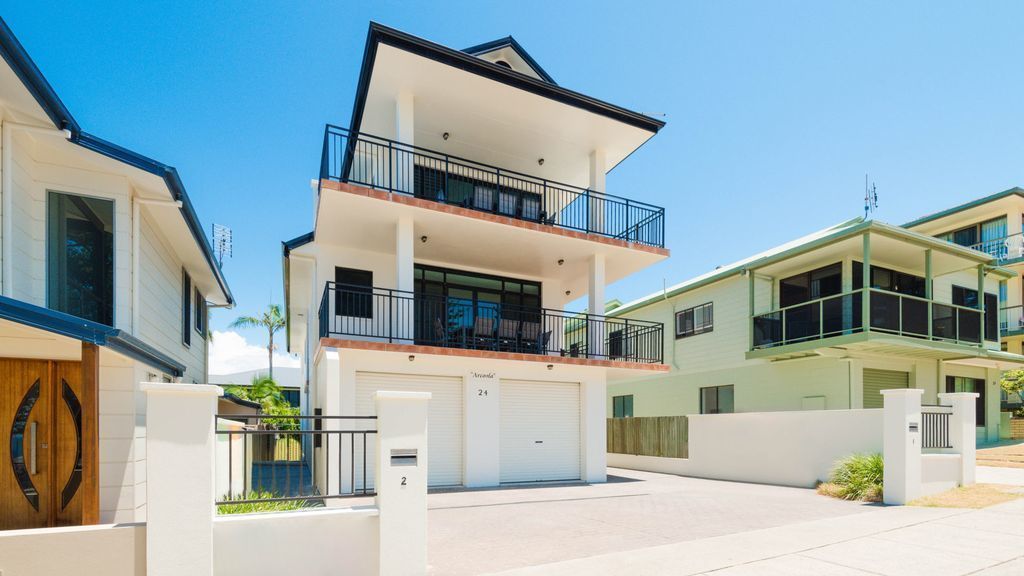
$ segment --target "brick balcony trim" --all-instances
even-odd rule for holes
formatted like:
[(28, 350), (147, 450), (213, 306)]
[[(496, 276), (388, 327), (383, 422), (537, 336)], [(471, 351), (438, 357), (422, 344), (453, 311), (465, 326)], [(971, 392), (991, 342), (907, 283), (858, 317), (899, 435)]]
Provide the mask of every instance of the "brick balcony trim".
[(479, 211), (467, 208), (440, 203), (403, 194), (384, 191), (332, 180), (321, 179), (320, 184), (322, 189), (348, 193), (414, 207), (452, 214), (477, 220), (514, 226), (523, 229), (548, 233), (564, 237), (591, 241), (613, 246), (636, 250), (667, 257), (670, 253), (668, 249), (577, 231), (557, 227)]
[(619, 361), (568, 357), (549, 355), (526, 354), (488, 350), (480, 350), (368, 341), (322, 337), (319, 344), (323, 348), (339, 348), (403, 353), (408, 354), (425, 354), (496, 360), (527, 361), (540, 363), (636, 370), (650, 372), (669, 372), (671, 368), (667, 364)]

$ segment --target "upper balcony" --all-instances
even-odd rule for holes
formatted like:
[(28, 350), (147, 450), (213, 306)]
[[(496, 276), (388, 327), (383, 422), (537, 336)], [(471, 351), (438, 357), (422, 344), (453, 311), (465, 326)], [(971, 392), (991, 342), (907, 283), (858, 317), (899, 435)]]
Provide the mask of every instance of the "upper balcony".
[(1015, 263), (1024, 259), (1024, 234), (1019, 233), (998, 237), (982, 241), (968, 246), (969, 248), (986, 253), (994, 257), (999, 265), (1005, 265)]
[(548, 227), (595, 235), (625, 243), (658, 248), (664, 248), (664, 209), (650, 204), (559, 182), (385, 138), (360, 133), (328, 124), (325, 131), (321, 163), (321, 181), (343, 182), (447, 205)]

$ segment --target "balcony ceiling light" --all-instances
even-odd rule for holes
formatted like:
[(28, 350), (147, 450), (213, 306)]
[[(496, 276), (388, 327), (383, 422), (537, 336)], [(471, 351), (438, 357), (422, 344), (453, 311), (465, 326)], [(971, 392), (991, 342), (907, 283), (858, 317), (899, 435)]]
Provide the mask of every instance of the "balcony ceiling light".
[(545, 159), (543, 158), (539, 158), (537, 162), (538, 162), (538, 165), (543, 166), (545, 162)]
[(442, 135), (443, 140), (447, 141), (448, 140), (450, 136), (449, 132), (444, 132)]

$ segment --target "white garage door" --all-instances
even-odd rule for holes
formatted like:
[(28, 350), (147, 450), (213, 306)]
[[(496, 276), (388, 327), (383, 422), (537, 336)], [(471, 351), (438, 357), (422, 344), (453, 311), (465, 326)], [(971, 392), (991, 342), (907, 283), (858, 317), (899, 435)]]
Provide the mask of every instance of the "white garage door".
[(500, 425), (500, 482), (520, 482), (566, 480), (578, 480), (581, 476), (580, 449), (580, 388), (578, 383), (561, 383), (501, 380)]
[[(450, 377), (359, 372), (356, 376), (356, 415), (375, 415), (374, 393), (380, 390), (430, 392), (433, 396), (428, 404), (428, 484), (432, 486), (462, 485), (463, 457), (463, 387), (461, 377)], [(375, 453), (373, 440), (368, 440), (367, 457), (367, 484), (372, 487), (375, 464)], [(362, 451), (356, 449), (356, 487), (362, 487)]]
[(909, 373), (900, 371), (863, 368), (863, 408), (883, 408), (884, 401), (881, 391), (886, 389), (909, 388)]

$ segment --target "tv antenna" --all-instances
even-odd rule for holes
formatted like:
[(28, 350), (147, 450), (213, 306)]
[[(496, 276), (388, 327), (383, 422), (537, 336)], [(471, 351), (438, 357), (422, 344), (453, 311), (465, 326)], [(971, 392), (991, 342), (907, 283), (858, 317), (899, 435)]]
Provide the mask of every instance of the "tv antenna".
[(873, 213), (877, 210), (878, 198), (875, 184), (872, 182), (869, 186), (868, 177), (866, 173), (865, 178), (864, 214), (865, 219), (872, 213)]
[(213, 246), (218, 265), (222, 266), (225, 257), (232, 257), (232, 230), (225, 226), (214, 223), (212, 226)]

